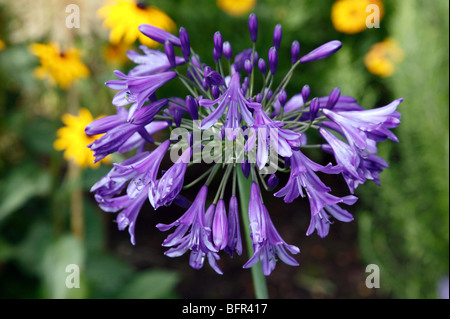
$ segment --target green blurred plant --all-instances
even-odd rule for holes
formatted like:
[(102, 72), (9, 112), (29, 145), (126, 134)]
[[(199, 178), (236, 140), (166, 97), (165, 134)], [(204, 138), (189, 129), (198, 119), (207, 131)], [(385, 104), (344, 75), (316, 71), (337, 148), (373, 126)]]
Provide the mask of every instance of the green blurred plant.
[[(381, 288), (398, 298), (435, 297), (437, 279), (448, 272), (449, 247), (448, 226), (448, 140), (449, 136), (448, 119), (448, 1), (385, 1), (386, 7), (381, 29), (367, 30), (355, 35), (342, 34), (333, 29), (330, 19), (330, 9), (334, 0), (260, 0), (255, 8), (260, 24), (258, 43), (271, 43), (275, 23), (283, 23), (283, 38), (280, 50), (289, 55), (292, 40), (300, 40), (302, 53), (308, 52), (318, 44), (335, 39), (343, 41), (343, 49), (325, 63), (304, 66), (293, 77), (287, 89), (289, 97), (298, 92), (304, 84), (309, 84), (315, 96), (327, 95), (336, 86), (341, 85), (342, 94), (355, 96), (360, 104), (366, 108), (404, 95), (406, 101), (401, 105), (402, 123), (396, 131), (401, 143), (381, 148), (381, 154), (392, 166), (381, 174), (382, 187), (372, 186), (357, 192), (361, 203), (353, 221), (359, 225), (360, 250), (365, 262), (378, 264), (381, 269)], [(34, 79), (32, 75), (37, 60), (28, 52), (28, 43), (12, 43), (8, 41), (9, 23), (14, 17), (1, 7), (0, 39), (6, 44), (0, 55), (0, 242), (0, 298), (177, 298), (176, 286), (182, 279), (179, 272), (160, 269), (138, 270), (106, 249), (105, 224), (88, 191), (92, 184), (107, 172), (108, 167), (84, 170), (77, 184), (64, 176), (67, 168), (61, 154), (52, 148), (56, 131), (61, 125), (60, 118), (69, 102), (66, 94)], [(247, 20), (247, 16), (232, 17), (217, 8), (214, 0), (154, 0), (154, 4), (167, 13), (176, 23), (189, 29), (192, 47), (203, 57), (212, 57), (214, 31), (221, 30), (224, 39), (232, 43), (234, 53), (247, 48), (249, 35), (236, 32)], [(103, 85), (112, 78), (115, 67), (126, 72), (130, 65), (113, 65), (106, 63), (102, 54), (108, 37), (82, 35), (75, 42), (84, 51), (83, 58), (92, 72), (91, 77), (80, 81), (75, 88), (79, 104), (90, 109), (94, 116), (114, 113), (114, 108), (110, 102), (114, 93)], [(392, 78), (380, 79), (372, 75), (365, 69), (363, 59), (370, 46), (387, 36), (395, 37), (405, 53), (405, 58)], [(84, 239), (76, 238), (70, 233), (69, 200), (75, 187), (81, 187), (83, 193)], [(65, 289), (65, 265), (79, 264), (81, 271), (81, 289)], [(280, 74), (284, 74), (290, 66), (290, 61), (279, 61)], [(163, 90), (173, 90), (174, 86), (169, 83)], [(267, 59), (267, 52), (259, 52), (260, 56)]]
[(390, 158), (391, 168), (381, 174), (382, 187), (372, 187), (362, 193), (366, 206), (366, 211), (358, 215), (361, 252), (368, 263), (379, 264), (381, 271), (381, 287), (397, 298), (436, 298), (437, 285), (440, 278), (449, 273), (449, 121), (449, 93), (448, 89), (449, 63), (448, 51), (449, 5), (448, 1), (399, 1), (393, 12), (389, 29), (393, 37), (399, 42), (405, 53), (405, 60), (399, 65), (395, 75), (384, 84), (392, 90), (392, 96), (405, 96), (405, 103), (399, 110), (402, 114), (402, 123), (396, 132), (400, 140), (399, 144), (384, 147), (380, 150), (385, 158)]

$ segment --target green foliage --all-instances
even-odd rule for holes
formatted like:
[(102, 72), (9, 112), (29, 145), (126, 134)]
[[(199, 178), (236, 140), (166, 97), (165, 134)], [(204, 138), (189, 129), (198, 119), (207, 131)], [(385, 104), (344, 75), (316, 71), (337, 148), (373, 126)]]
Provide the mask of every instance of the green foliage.
[(448, 82), (449, 57), (448, 22), (449, 3), (445, 1), (401, 1), (395, 9), (390, 26), (394, 38), (398, 41), (406, 54), (394, 77), (386, 83), (392, 88), (393, 98), (404, 96), (405, 100), (399, 109), (402, 115), (402, 122), (396, 131), (401, 143), (397, 145), (392, 144), (384, 145), (381, 149), (382, 155), (389, 159), (392, 167), (383, 173), (381, 179), (382, 187), (372, 187), (362, 190), (367, 207), (366, 212), (359, 215), (361, 250), (367, 262), (380, 264), (382, 287), (398, 298), (435, 298), (438, 280), (449, 273), (449, 161), (448, 152), (449, 138), (448, 105), (449, 101)]
[[(283, 24), (283, 38), (279, 55), (289, 57), (292, 40), (300, 40), (302, 55), (325, 42), (336, 39), (343, 41), (343, 48), (335, 55), (323, 61), (299, 66), (287, 88), (288, 96), (298, 93), (304, 84), (310, 84), (313, 96), (328, 95), (334, 87), (341, 86), (342, 94), (355, 96), (361, 105), (368, 108), (385, 105), (394, 98), (406, 97), (399, 109), (403, 122), (395, 132), (401, 140), (399, 144), (388, 142), (380, 146), (380, 155), (387, 159), (391, 167), (381, 174), (381, 187), (369, 184), (360, 187), (356, 194), (361, 198), (356, 206), (355, 221), (359, 227), (360, 251), (365, 262), (379, 264), (381, 271), (381, 288), (396, 298), (436, 298), (436, 282), (449, 272), (449, 194), (448, 51), (448, 1), (427, 1), (421, 0), (385, 1), (386, 13), (379, 29), (372, 29), (353, 35), (342, 34), (333, 29), (330, 19), (332, 0), (260, 0), (255, 10), (259, 21), (257, 52), (266, 60), (275, 24)], [(113, 79), (113, 69), (128, 71), (131, 65), (112, 65), (103, 60), (102, 51), (107, 42), (106, 34), (79, 34), (74, 30), (76, 44), (82, 51), (83, 60), (92, 71), (91, 77), (80, 81), (69, 94), (33, 77), (33, 71), (39, 62), (28, 50), (29, 40), (18, 43), (9, 39), (10, 29), (15, 26), (13, 13), (4, 9), (8, 1), (0, 0), (0, 38), (7, 45), (0, 53), (0, 283), (0, 298), (178, 298), (177, 285), (184, 280), (180, 272), (157, 268), (137, 269), (130, 261), (122, 259), (107, 246), (109, 235), (100, 211), (89, 192), (90, 187), (109, 170), (109, 166), (83, 170), (79, 179), (69, 178), (67, 162), (52, 147), (56, 131), (61, 125), (61, 115), (74, 107), (86, 107), (96, 116), (115, 112), (111, 102), (114, 92), (104, 86), (104, 82)], [(247, 15), (232, 18), (217, 8), (214, 0), (148, 0), (172, 16), (178, 27), (183, 26), (188, 30), (192, 46), (205, 62), (212, 64), (213, 34), (220, 29), (224, 39), (230, 41), (234, 54), (250, 46), (250, 37), (247, 30)], [(363, 60), (370, 46), (388, 36), (395, 38), (405, 53), (405, 58), (392, 78), (380, 79), (367, 72)], [(84, 238), (80, 239), (72, 233), (70, 220), (72, 195), (80, 191), (82, 195), (82, 209), (84, 220)], [(67, 264), (77, 264), (80, 268), (80, 288), (65, 287)], [(290, 59), (280, 59), (276, 80), (290, 68)], [(180, 87), (178, 83), (172, 82), (162, 88), (161, 93), (168, 95)], [(35, 40), (44, 43), (50, 37)], [(305, 281), (302, 286), (313, 285)]]

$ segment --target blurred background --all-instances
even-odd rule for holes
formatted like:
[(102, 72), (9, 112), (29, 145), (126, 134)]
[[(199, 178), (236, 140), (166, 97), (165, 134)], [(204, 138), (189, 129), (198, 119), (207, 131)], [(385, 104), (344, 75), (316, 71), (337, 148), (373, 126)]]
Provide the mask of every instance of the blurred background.
[[(336, 39), (343, 42), (343, 48), (331, 58), (299, 67), (287, 88), (288, 97), (298, 93), (304, 84), (310, 84), (313, 96), (323, 96), (339, 85), (343, 95), (352, 95), (366, 108), (382, 106), (397, 98), (406, 98), (398, 109), (402, 115), (401, 125), (394, 131), (401, 141), (381, 143), (379, 151), (391, 166), (381, 174), (381, 187), (369, 183), (358, 188), (356, 194), (360, 199), (351, 209), (355, 219), (352, 223), (335, 223), (326, 238), (305, 235), (309, 222), (308, 204), (301, 199), (288, 206), (281, 199), (265, 198), (274, 223), (286, 242), (299, 246), (299, 268), (280, 264), (267, 280), (270, 298), (448, 298), (449, 248), (449, 55), (449, 2), (445, 0), (372, 1), (358, 0), (248, 0), (244, 1), (188, 0), (156, 0), (127, 4), (119, 1), (55, 0), (0, 0), (0, 298), (253, 298), (251, 272), (241, 268), (248, 256), (223, 257), (220, 263), (225, 275), (220, 276), (207, 266), (200, 270), (189, 268), (187, 256), (174, 259), (166, 257), (161, 243), (167, 235), (154, 228), (157, 223), (170, 223), (182, 214), (183, 210), (173, 206), (155, 211), (147, 203), (140, 214), (136, 228), (136, 246), (130, 244), (128, 232), (118, 232), (114, 214), (101, 212), (88, 189), (111, 168), (111, 159), (93, 167), (80, 155), (70, 161), (70, 152), (79, 144), (86, 145), (87, 137), (75, 130), (99, 116), (113, 114), (116, 108), (110, 103), (115, 93), (103, 84), (114, 77), (113, 70), (126, 72), (134, 66), (126, 59), (125, 50), (139, 47), (141, 39), (135, 34), (122, 34), (149, 16), (176, 35), (182, 25), (188, 30), (192, 46), (205, 62), (212, 63), (213, 35), (218, 29), (232, 46), (234, 54), (251, 46), (247, 23), (249, 12), (256, 12), (259, 22), (257, 49), (266, 58), (275, 25), (280, 22), (284, 29), (277, 78), (289, 70), (291, 42), (298, 39), (303, 54), (325, 42)], [(379, 28), (369, 28), (356, 21), (368, 4), (377, 4), (381, 10)], [(68, 275), (66, 265), (80, 265), (80, 289), (67, 289), (64, 284)], [(368, 289), (365, 284), (368, 264), (377, 264), (380, 270), (380, 288)], [(344, 181), (330, 179), (325, 182), (339, 193), (347, 194)], [(168, 84), (162, 90), (174, 90)]]

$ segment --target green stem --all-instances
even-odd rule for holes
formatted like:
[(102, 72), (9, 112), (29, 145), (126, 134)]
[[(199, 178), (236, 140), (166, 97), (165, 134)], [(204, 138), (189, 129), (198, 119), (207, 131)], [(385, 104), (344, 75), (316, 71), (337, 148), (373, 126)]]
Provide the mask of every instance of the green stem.
[[(242, 217), (245, 233), (246, 242), (247, 248), (249, 255), (249, 259), (253, 254), (253, 248), (252, 241), (250, 235), (249, 219), (248, 215), (248, 211), (250, 196), (251, 185), (252, 181), (251, 178), (246, 178), (242, 171), (241, 165), (238, 165), (237, 174), (238, 187), (239, 191), (239, 195), (241, 207)], [(258, 263), (251, 267), (252, 278), (254, 286), (255, 296), (258, 299), (268, 299), (268, 291), (265, 277), (262, 271), (261, 264), (259, 261)]]

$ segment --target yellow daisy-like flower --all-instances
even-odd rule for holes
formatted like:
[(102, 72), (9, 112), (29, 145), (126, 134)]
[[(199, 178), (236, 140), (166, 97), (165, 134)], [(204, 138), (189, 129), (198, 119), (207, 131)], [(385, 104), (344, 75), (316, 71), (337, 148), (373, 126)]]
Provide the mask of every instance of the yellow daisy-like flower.
[(227, 13), (232, 16), (238, 16), (250, 13), (254, 8), (257, 2), (257, 0), (217, 0), (217, 5), (219, 8)]
[(122, 42), (120, 43), (115, 45), (108, 43), (103, 49), (103, 55), (106, 61), (111, 64), (114, 65), (122, 65), (126, 64), (130, 61), (129, 60), (127, 56), (127, 51), (131, 49), (132, 47), (130, 44), (126, 44)]
[(79, 167), (84, 168), (89, 166), (92, 168), (97, 168), (101, 162), (106, 163), (110, 162), (109, 156), (94, 164), (94, 159), (93, 152), (86, 146), (93, 142), (103, 134), (91, 136), (86, 135), (85, 131), (85, 127), (94, 120), (90, 112), (85, 108), (81, 108), (77, 116), (67, 113), (63, 115), (62, 120), (65, 126), (57, 130), (57, 138), (53, 145), (56, 150), (63, 151), (64, 149), (63, 157), (68, 161), (74, 161)]
[(159, 44), (142, 34), (138, 29), (139, 25), (144, 24), (149, 24), (172, 33), (177, 28), (172, 19), (165, 13), (156, 7), (152, 6), (147, 6), (143, 4), (128, 0), (111, 0), (98, 10), (98, 14), (104, 19), (103, 26), (111, 30), (109, 37), (110, 43), (115, 45), (122, 41), (128, 44), (135, 42), (137, 38), (141, 43), (150, 47), (155, 47)]
[(352, 34), (358, 33), (367, 29), (366, 20), (371, 13), (371, 11), (367, 12), (366, 9), (369, 5), (373, 4), (378, 6), (380, 15), (379, 18), (381, 20), (384, 14), (384, 8), (381, 0), (338, 0), (332, 5), (331, 16), (331, 20), (333, 25), (336, 30), (343, 33)]
[(63, 89), (68, 89), (74, 81), (80, 78), (86, 77), (90, 74), (89, 70), (81, 60), (79, 51), (77, 49), (71, 48), (65, 51), (61, 50), (60, 46), (56, 43), (46, 44), (34, 43), (30, 45), (30, 50), (32, 53), (40, 58), (41, 66), (34, 70), (34, 76), (39, 79), (43, 79), (47, 78), (52, 84), (56, 83)]
[(389, 77), (394, 73), (396, 64), (402, 61), (404, 57), (404, 53), (395, 40), (391, 38), (387, 38), (387, 39), (381, 42), (374, 44), (368, 53), (365, 55), (364, 62), (368, 70), (373, 74), (377, 75), (381, 77)]

